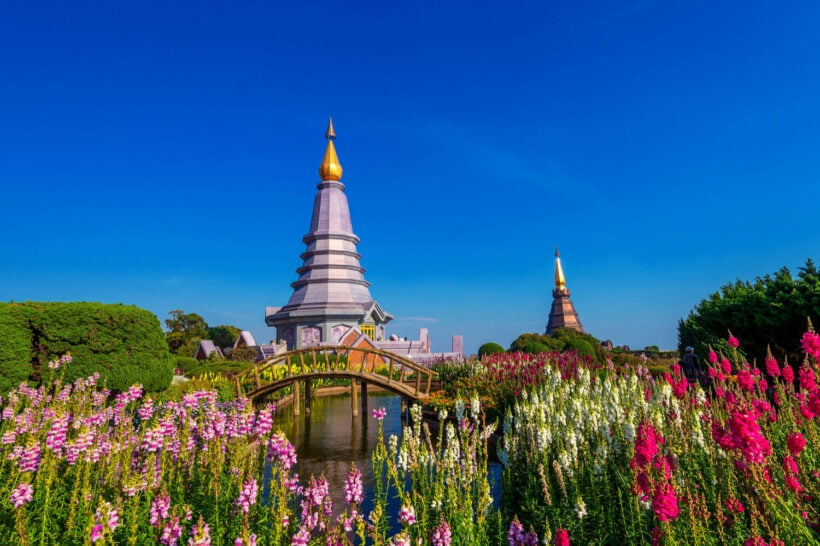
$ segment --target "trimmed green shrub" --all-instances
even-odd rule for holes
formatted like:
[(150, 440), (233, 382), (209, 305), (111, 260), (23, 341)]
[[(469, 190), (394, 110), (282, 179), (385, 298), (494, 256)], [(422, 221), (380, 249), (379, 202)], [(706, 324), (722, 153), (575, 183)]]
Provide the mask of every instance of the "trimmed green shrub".
[(253, 363), (242, 361), (223, 360), (206, 360), (201, 362), (189, 372), (185, 374), (191, 378), (206, 375), (222, 375), (229, 378), (233, 377), (238, 373), (252, 367)]
[(30, 378), (34, 372), (34, 368), (32, 364), (32, 336), (28, 324), (27, 308), (20, 304), (0, 304), (0, 394), (4, 394)]
[(536, 354), (544, 352), (549, 352), (553, 350), (545, 344), (534, 341), (530, 341), (522, 344), (518, 350), (523, 353)]
[(588, 356), (595, 359), (596, 355), (592, 345), (586, 340), (580, 337), (569, 340), (564, 346), (563, 351), (572, 350), (576, 351), (579, 355)]
[(195, 358), (191, 357), (177, 356), (174, 357), (175, 365), (175, 369), (181, 370), (184, 375), (189, 375), (197, 370), (201, 366), (201, 362)]
[[(147, 391), (159, 391), (168, 387), (172, 378), (173, 363), (158, 318), (148, 311), (134, 306), (82, 302), (68, 303), (49, 303), (27, 302), (21, 304), (0, 304), (0, 316), (7, 317), (5, 324), (13, 324), (17, 358), (0, 353), (0, 373), (9, 379), (8, 368), (19, 376), (22, 365), (21, 360), (24, 340), (28, 340), (28, 367), (25, 368), (32, 380), (39, 380), (49, 360), (69, 352), (75, 360), (63, 369), (68, 382), (97, 372), (113, 391), (123, 391), (133, 384), (141, 383)], [(9, 336), (3, 336), (4, 347)]]
[(492, 342), (488, 342), (480, 346), (478, 350), (478, 356), (482, 357), (493, 354), (501, 353), (505, 352), (503, 347), (496, 343)]

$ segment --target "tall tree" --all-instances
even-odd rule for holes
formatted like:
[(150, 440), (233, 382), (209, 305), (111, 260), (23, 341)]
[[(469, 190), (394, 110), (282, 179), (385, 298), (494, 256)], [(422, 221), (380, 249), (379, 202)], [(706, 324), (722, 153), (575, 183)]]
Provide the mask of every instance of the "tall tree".
[(208, 328), (208, 339), (212, 340), (217, 347), (231, 347), (238, 337), (241, 331), (239, 328), (231, 325), (221, 325)]
[(165, 320), (165, 324), (168, 330), (166, 333), (166, 339), (172, 353), (179, 354), (179, 351), (185, 347), (190, 348), (191, 344), (208, 337), (208, 326), (203, 317), (195, 313), (186, 313), (181, 310), (173, 310), (169, 312), (171, 318)]
[(685, 320), (679, 321), (678, 332), (679, 348), (682, 353), (685, 346), (692, 346), (702, 357), (707, 353), (709, 344), (716, 349), (726, 350), (726, 340), (729, 329), (741, 341), (743, 350), (750, 362), (755, 359), (762, 364), (769, 346), (777, 358), (788, 357), (791, 362), (801, 362), (803, 357), (800, 345), (800, 339), (810, 317), (816, 325), (820, 316), (820, 273), (812, 260), (808, 259), (805, 266), (800, 268), (795, 278), (786, 266), (774, 273), (759, 277), (752, 282), (739, 280), (724, 286), (697, 305)]

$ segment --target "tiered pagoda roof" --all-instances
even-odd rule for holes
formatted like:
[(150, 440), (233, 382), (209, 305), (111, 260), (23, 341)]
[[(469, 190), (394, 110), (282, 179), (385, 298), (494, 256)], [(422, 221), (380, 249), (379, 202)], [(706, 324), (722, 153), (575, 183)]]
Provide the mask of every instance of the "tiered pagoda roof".
[(555, 256), (555, 268), (554, 281), (555, 285), (552, 293), (553, 297), (553, 301), (546, 329), (547, 335), (558, 328), (568, 328), (583, 332), (584, 330), (579, 317), (570, 298), (570, 292), (567, 287), (558, 249), (556, 247)]
[(341, 180), (343, 170), (338, 158), (334, 144), (335, 133), (331, 119), (325, 135), (327, 142), (325, 154), (319, 169), (321, 181), (317, 186), (309, 232), (303, 238), (307, 250), (300, 255), (304, 263), (296, 271), (300, 277), (292, 283), (293, 293), (286, 305), (280, 308), (269, 308), (265, 322), (270, 326), (278, 326), (287, 323), (321, 320), (332, 317), (349, 319), (355, 324), (364, 320), (374, 319), (378, 323), (385, 323), (394, 317), (381, 309), (369, 292), (370, 284), (364, 278), (365, 269), (359, 263), (361, 256), (357, 251), (358, 238), (353, 232), (348, 203)]

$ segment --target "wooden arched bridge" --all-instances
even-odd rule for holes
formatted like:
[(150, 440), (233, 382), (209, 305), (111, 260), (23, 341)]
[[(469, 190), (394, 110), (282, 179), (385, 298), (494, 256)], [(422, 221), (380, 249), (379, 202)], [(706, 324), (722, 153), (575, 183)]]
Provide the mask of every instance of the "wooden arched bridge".
[(300, 383), (304, 383), (306, 411), (310, 411), (311, 381), (317, 379), (347, 378), (351, 380), (351, 391), (354, 415), (357, 414), (357, 383), (361, 383), (362, 405), (367, 406), (367, 385), (371, 384), (401, 395), (404, 401), (418, 400), (429, 395), (437, 373), (407, 358), (388, 351), (372, 348), (340, 346), (317, 346), (287, 352), (267, 358), (237, 375), (235, 379), (237, 394), (253, 400), (267, 396), (289, 385), (293, 385), (294, 403), (294, 413), (299, 413)]

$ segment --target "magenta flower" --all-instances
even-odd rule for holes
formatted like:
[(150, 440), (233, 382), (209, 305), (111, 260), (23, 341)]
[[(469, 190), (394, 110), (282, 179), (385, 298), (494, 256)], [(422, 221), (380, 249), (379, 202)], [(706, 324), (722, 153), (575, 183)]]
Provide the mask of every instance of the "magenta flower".
[(679, 513), (679, 509), (677, 503), (677, 498), (671, 484), (667, 483), (658, 485), (652, 499), (652, 506), (653, 510), (660, 521), (665, 522), (672, 521), (678, 517)]
[(745, 508), (741, 501), (733, 497), (726, 500), (724, 504), (729, 511), (733, 513), (738, 514), (744, 512)]
[(93, 543), (103, 538), (103, 525), (97, 524), (93, 526), (90, 537), (91, 542)]
[(570, 541), (569, 534), (568, 530), (562, 528), (558, 528), (555, 533), (554, 544), (556, 546), (570, 546)]
[(739, 342), (738, 338), (735, 337), (730, 334), (729, 338), (728, 338), (727, 342), (729, 346), (735, 349), (739, 347)]
[(378, 420), (381, 421), (386, 415), (386, 409), (383, 407), (379, 408), (372, 411), (372, 416)]
[(818, 388), (814, 371), (812, 367), (803, 364), (798, 370), (798, 375), (799, 377), (801, 390), (807, 393), (813, 393), (818, 391)]
[(33, 500), (33, 486), (27, 483), (20, 483), (12, 492), (10, 498), (11, 504), (16, 508), (18, 508)]
[(816, 360), (820, 361), (820, 334), (813, 332), (805, 332), (802, 337), (801, 344), (804, 351), (815, 358)]
[(765, 360), (765, 364), (767, 373), (772, 377), (778, 377), (781, 375), (781, 371), (777, 361), (773, 356), (767, 356)]
[(796, 432), (788, 435), (787, 440), (787, 446), (791, 454), (796, 457), (804, 450), (806, 445), (806, 441), (803, 436), (800, 432)]
[(794, 369), (788, 364), (783, 367), (781, 371), (783, 380), (788, 383), (792, 383), (795, 378), (793, 370)]

